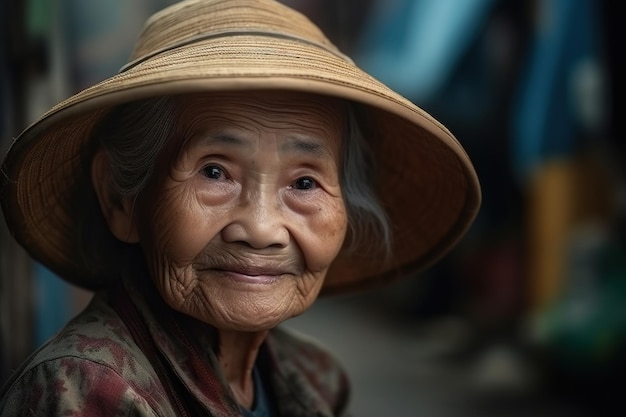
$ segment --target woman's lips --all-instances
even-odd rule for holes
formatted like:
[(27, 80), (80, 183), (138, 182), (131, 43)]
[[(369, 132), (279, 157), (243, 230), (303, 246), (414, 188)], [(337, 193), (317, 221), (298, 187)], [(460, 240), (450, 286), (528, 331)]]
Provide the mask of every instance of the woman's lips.
[(269, 284), (277, 281), (283, 275), (269, 274), (260, 274), (252, 275), (244, 273), (234, 271), (222, 270), (216, 270), (221, 274), (235, 281), (242, 282), (258, 284)]
[(248, 268), (226, 267), (220, 267), (218, 268), (212, 268), (207, 271), (209, 271), (236, 281), (257, 284), (269, 284), (275, 282), (285, 275), (287, 275), (285, 271), (280, 270), (273, 268)]

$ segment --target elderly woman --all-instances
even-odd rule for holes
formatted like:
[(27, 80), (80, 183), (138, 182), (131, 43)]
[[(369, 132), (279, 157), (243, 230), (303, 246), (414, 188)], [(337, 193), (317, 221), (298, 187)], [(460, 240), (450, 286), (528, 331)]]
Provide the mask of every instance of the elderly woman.
[(158, 13), (146, 23), (130, 63), (116, 75), (58, 104), (18, 137), (6, 157), (2, 172), (2, 206), (9, 229), (31, 255), (67, 281), (95, 291), (91, 304), (17, 370), (0, 392), (0, 415), (145, 416), (336, 416), (349, 414), (349, 382), (340, 365), (318, 343), (279, 327), (282, 322), (307, 310), (319, 295), (369, 288), (414, 274), (443, 256), (467, 230), (479, 208), (480, 192), (472, 165), (453, 135), (426, 113), (355, 67), (306, 17), (272, 0), (185, 0)]

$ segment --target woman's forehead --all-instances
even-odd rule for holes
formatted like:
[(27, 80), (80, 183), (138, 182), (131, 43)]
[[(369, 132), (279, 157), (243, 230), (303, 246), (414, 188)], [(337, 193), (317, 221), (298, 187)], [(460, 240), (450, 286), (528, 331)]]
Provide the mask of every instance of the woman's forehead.
[(342, 100), (326, 96), (298, 92), (280, 91), (251, 91), (249, 92), (226, 92), (197, 94), (181, 97), (176, 101), (181, 109), (181, 121), (186, 121), (193, 122), (194, 118), (216, 115), (223, 117), (224, 115), (243, 116), (250, 118), (262, 117), (285, 121), (292, 119), (305, 120), (325, 124), (329, 126), (340, 127), (344, 125), (347, 112), (347, 104)]
[(287, 136), (304, 135), (334, 142), (341, 142), (346, 123), (347, 109), (345, 102), (329, 97), (302, 93), (266, 91), (262, 92), (238, 92), (213, 94), (198, 94), (181, 98), (176, 102), (179, 112), (177, 122), (180, 139), (187, 141), (199, 135), (216, 134), (227, 135), (231, 132), (236, 136), (237, 132), (247, 132), (253, 135), (268, 131)]
[(341, 152), (348, 112), (348, 107), (345, 101), (325, 96), (295, 92), (267, 91), (254, 91), (250, 92), (230, 92), (208, 93), (179, 96), (174, 99), (176, 118), (176, 132), (163, 153), (173, 156), (181, 152), (208, 145), (232, 146), (240, 149), (253, 146), (255, 141), (262, 139), (264, 147), (271, 136), (282, 138), (280, 147), (297, 149), (310, 148), (308, 152), (320, 152), (319, 149), (325, 148), (324, 153), (336, 160)]

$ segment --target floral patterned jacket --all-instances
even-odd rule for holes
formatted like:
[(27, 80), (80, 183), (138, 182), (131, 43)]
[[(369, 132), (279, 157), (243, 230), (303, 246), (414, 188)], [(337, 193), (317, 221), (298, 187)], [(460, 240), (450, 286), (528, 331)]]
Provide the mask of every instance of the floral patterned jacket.
[[(153, 293), (127, 283), (124, 287), (96, 293), (87, 308), (47, 343), (34, 353), (8, 380), (0, 392), (0, 416), (89, 416), (198, 416), (231, 417), (244, 415), (219, 370), (214, 350), (215, 336), (212, 328), (170, 309)], [(345, 372), (330, 354), (313, 341), (286, 329), (278, 328), (271, 331), (261, 351), (264, 364), (262, 369), (266, 383), (280, 415), (290, 417), (329, 416), (347, 416), (349, 385)]]

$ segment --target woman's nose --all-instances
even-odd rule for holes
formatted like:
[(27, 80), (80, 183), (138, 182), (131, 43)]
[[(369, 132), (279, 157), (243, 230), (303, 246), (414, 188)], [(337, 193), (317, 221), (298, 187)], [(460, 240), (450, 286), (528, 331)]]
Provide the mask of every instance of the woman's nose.
[(222, 231), (222, 239), (227, 242), (244, 244), (255, 249), (261, 249), (269, 247), (285, 247), (289, 240), (289, 232), (285, 221), (283, 205), (278, 196), (266, 191), (261, 191), (252, 194), (240, 200), (239, 204), (231, 211), (231, 220)]

